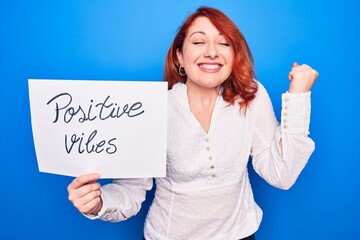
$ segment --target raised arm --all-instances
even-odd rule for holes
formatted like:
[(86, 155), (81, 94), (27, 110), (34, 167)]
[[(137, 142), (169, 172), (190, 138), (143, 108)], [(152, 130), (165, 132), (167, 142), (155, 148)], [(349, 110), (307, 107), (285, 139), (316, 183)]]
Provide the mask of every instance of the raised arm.
[(310, 114), (310, 90), (317, 76), (317, 72), (306, 65), (299, 66), (296, 62), (289, 74), (290, 84), (289, 92), (282, 95), (282, 106), (281, 125), (279, 126), (275, 117), (270, 99), (265, 89), (260, 85), (258, 93), (254, 103), (253, 116), (253, 143), (252, 150), (253, 164), (255, 171), (269, 183), (274, 186), (283, 189), (289, 189), (294, 183), (306, 164), (314, 149), (314, 143), (308, 136), (309, 132)]

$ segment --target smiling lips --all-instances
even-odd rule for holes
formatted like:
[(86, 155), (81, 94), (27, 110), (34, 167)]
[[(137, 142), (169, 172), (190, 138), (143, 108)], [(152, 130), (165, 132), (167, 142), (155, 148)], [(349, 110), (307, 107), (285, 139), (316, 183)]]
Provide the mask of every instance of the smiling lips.
[(218, 63), (201, 63), (197, 65), (199, 66), (199, 67), (202, 71), (211, 72), (216, 72), (220, 70), (223, 65)]

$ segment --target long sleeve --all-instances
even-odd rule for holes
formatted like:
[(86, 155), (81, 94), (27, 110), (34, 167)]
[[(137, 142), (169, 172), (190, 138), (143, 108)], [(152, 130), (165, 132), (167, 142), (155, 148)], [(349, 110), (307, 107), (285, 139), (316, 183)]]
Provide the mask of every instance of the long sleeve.
[(115, 179), (112, 183), (104, 185), (101, 189), (101, 197), (103, 201), (103, 206), (97, 216), (89, 215), (86, 216), (92, 219), (100, 219), (105, 221), (116, 222), (122, 221), (127, 219), (135, 215), (139, 212), (142, 203), (145, 199), (146, 195), (146, 191), (151, 189), (153, 185), (153, 181), (152, 178), (139, 178), (137, 179)]
[(282, 105), (281, 126), (277, 122), (269, 96), (263, 86), (259, 83), (259, 90), (253, 106), (253, 128), (252, 159), (253, 166), (256, 172), (270, 184), (278, 188), (285, 189), (289, 189), (295, 182), (314, 150), (314, 143), (308, 136), (309, 132), (310, 114), (310, 92), (293, 94), (294, 93), (286, 93), (282, 95)]

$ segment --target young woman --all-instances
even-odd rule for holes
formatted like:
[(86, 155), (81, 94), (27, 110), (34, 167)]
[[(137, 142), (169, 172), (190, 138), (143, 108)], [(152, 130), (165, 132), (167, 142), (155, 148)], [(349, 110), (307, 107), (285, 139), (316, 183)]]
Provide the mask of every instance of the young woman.
[[(294, 63), (289, 75), (290, 83), (288, 92), (282, 95), (282, 106), (281, 125), (277, 123), (269, 96), (263, 86), (255, 80), (251, 53), (244, 37), (234, 23), (220, 11), (212, 8), (201, 7), (186, 20), (178, 32), (169, 50), (166, 60), (164, 78), (169, 84), (167, 168), (167, 177), (156, 179), (156, 193), (145, 222), (144, 238), (148, 240), (177, 240), (181, 239), (218, 240), (253, 239), (262, 219), (262, 211), (254, 200), (247, 169), (248, 158), (252, 155), (252, 163), (256, 172), (270, 184), (281, 189), (288, 189), (293, 185), (314, 150), (314, 143), (308, 136), (310, 116), (310, 91), (317, 77), (317, 72), (308, 66)], [(97, 182), (100, 174), (85, 174), (77, 178), (68, 186), (69, 198), (80, 212), (90, 217), (112, 222), (125, 220), (138, 212), (148, 190), (152, 188), (153, 179), (115, 179), (112, 183), (101, 187)]]

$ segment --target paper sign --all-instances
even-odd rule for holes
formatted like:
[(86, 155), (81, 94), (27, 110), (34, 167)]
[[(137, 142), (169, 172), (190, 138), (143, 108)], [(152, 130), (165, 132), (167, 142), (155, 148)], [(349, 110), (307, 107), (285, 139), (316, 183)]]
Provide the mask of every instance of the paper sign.
[(166, 175), (167, 97), (167, 82), (111, 81), (43, 80), (28, 79), (29, 89), (33, 135), (38, 164), (40, 172), (44, 172), (72, 176), (78, 176), (82, 174), (95, 172), (100, 173), (102, 178), (125, 178), (162, 177)]

